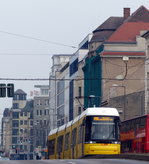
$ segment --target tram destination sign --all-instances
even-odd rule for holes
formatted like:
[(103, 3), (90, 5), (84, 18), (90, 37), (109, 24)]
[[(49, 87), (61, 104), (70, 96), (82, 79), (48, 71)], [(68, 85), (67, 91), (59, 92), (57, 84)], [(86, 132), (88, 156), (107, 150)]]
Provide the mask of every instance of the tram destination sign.
[(113, 121), (115, 119), (111, 117), (94, 117), (93, 120), (96, 121)]

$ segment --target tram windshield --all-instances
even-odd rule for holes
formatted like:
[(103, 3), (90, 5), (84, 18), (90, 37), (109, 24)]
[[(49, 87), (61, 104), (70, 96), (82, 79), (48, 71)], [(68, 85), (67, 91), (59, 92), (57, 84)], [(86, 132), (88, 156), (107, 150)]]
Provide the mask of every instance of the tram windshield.
[(97, 140), (103, 141), (103, 140), (109, 141), (113, 140), (112, 141), (118, 140), (119, 136), (118, 129), (119, 120), (118, 117), (104, 117), (106, 116), (102, 117), (102, 116), (97, 117), (89, 116), (88, 118), (87, 116), (86, 123), (86, 141), (99, 141)]

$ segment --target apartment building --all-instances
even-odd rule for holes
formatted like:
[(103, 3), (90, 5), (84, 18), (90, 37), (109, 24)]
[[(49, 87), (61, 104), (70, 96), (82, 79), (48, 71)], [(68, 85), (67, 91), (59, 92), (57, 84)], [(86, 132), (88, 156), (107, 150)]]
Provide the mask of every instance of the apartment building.
[(9, 155), (10, 159), (23, 159), (21, 160), (28, 159), (33, 159), (33, 117), (33, 101), (31, 100), (27, 100), (26, 97), (27, 95), (23, 90), (19, 89), (16, 91), (15, 91), (12, 103), (12, 107), (10, 110), (10, 131), (9, 129), (10, 137), (10, 144)]
[(34, 142), (33, 140), (34, 150), (34, 157), (38, 156), (43, 158), (44, 157), (45, 157), (47, 142), (47, 137), (50, 130), (50, 124), (49, 107), (49, 85), (35, 85), (34, 88), (37, 89), (37, 93), (34, 97), (34, 106), (33, 117), (34, 115), (33, 123), (34, 135), (33, 133)]

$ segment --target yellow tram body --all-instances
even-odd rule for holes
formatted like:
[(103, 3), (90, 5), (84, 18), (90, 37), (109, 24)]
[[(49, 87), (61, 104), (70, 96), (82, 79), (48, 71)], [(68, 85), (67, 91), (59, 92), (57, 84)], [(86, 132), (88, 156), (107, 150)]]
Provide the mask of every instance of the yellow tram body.
[[(119, 136), (118, 132), (119, 132), (118, 126), (119, 120), (119, 115), (116, 109), (114, 108), (106, 108), (100, 107), (102, 108), (90, 108), (85, 111), (75, 119), (60, 127), (51, 131), (49, 134), (48, 139), (48, 158), (51, 159), (76, 159), (91, 155), (103, 155), (120, 154), (120, 147)], [(100, 138), (102, 137), (93, 138), (91, 133), (94, 131), (103, 137), (104, 131), (103, 133), (99, 133), (98, 129), (99, 130), (104, 127), (105, 132), (108, 128), (109, 129), (108, 133), (105, 133), (109, 136), (105, 139)]]

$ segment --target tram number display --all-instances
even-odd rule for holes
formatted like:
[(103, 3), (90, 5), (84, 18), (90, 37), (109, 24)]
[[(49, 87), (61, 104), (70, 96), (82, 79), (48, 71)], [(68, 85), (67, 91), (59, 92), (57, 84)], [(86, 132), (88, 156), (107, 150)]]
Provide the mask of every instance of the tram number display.
[(94, 117), (93, 120), (96, 121), (113, 121), (115, 119), (111, 117)]

